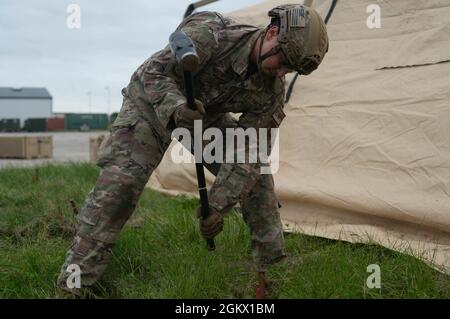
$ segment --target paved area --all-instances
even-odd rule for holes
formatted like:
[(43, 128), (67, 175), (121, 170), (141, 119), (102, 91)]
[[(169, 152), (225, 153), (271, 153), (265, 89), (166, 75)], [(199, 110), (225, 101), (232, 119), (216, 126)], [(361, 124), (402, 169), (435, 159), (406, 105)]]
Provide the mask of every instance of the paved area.
[(28, 132), (20, 133), (0, 133), (0, 136), (53, 136), (53, 158), (47, 159), (8, 159), (0, 158), (0, 168), (9, 167), (15, 167), (34, 166), (44, 164), (49, 162), (53, 163), (76, 162), (89, 162), (89, 141), (90, 137), (96, 137), (102, 134), (108, 134), (108, 131), (93, 131), (91, 132), (48, 132), (32, 133)]

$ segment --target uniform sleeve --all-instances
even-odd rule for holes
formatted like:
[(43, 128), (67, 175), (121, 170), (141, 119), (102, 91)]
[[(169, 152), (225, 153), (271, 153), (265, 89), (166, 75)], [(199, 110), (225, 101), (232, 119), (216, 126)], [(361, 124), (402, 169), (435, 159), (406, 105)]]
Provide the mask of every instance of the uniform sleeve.
[[(223, 213), (232, 207), (250, 193), (259, 177), (265, 164), (258, 160), (256, 163), (249, 163), (248, 159), (250, 150), (246, 142), (245, 153), (246, 163), (225, 163), (221, 165), (218, 174), (210, 191), (209, 198), (210, 206), (218, 211)], [(259, 138), (259, 133), (258, 129), (263, 128), (267, 129), (266, 142), (267, 148), (267, 156), (271, 151), (271, 128), (278, 128), (285, 116), (283, 111), (284, 101), (284, 81), (276, 81), (273, 96), (255, 108), (250, 108), (248, 112), (243, 113), (239, 119), (238, 125), (243, 129), (247, 129), (252, 128), (256, 130)], [(264, 173), (267, 173), (268, 169), (264, 169)]]
[[(168, 127), (173, 113), (178, 106), (186, 103), (186, 99), (184, 91), (183, 74), (181, 68), (176, 62), (176, 59), (172, 53), (168, 45), (166, 48), (158, 52), (150, 58), (149, 62), (139, 75), (139, 79), (143, 85), (146, 97), (154, 109), (159, 120), (164, 127)], [(212, 31), (207, 24), (195, 23), (193, 22), (181, 28), (192, 40), (195, 46), (200, 61), (197, 73), (205, 66), (214, 54), (217, 47), (214, 35)]]

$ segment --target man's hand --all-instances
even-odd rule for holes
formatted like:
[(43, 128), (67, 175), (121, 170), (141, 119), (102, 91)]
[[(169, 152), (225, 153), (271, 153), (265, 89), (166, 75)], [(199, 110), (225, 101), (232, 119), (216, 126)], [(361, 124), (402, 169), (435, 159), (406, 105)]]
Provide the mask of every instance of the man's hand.
[(184, 127), (189, 129), (193, 129), (195, 120), (199, 120), (203, 119), (204, 115), (206, 113), (202, 102), (196, 99), (194, 100), (195, 104), (196, 110), (193, 110), (188, 107), (187, 103), (181, 105), (177, 108), (173, 114), (173, 119), (177, 127)]
[(202, 219), (201, 214), (201, 206), (197, 210), (197, 216), (200, 220), (200, 229), (202, 234), (204, 238), (208, 239), (212, 239), (220, 233), (223, 229), (223, 224), (224, 222), (223, 215), (212, 208), (210, 208), (209, 216), (205, 219)]

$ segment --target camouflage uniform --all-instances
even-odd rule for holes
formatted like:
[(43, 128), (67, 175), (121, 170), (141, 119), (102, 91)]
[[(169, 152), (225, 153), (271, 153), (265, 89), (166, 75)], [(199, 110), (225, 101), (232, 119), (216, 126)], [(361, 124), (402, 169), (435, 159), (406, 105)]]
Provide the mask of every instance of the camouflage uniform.
[[(176, 108), (186, 102), (182, 71), (167, 46), (145, 61), (132, 76), (129, 85), (121, 91), (124, 97), (121, 110), (111, 129), (110, 137), (102, 144), (98, 164), (102, 169), (96, 184), (89, 194), (78, 217), (78, 230), (61, 271), (58, 283), (63, 287), (68, 274), (65, 270), (69, 264), (78, 264), (82, 272), (82, 286), (92, 285), (104, 271), (111, 255), (111, 250), (123, 226), (134, 210), (140, 195), (153, 171), (158, 165), (171, 141), (171, 132), (175, 127), (171, 117)], [(255, 43), (263, 30), (252, 26), (239, 24), (233, 20), (212, 12), (202, 12), (189, 17), (182, 22), (178, 28), (185, 32), (193, 41), (200, 59), (200, 67), (194, 75), (195, 97), (203, 102), (207, 113), (203, 121), (203, 127), (217, 127), (223, 130), (227, 127), (257, 128), (269, 128), (278, 127), (283, 117), (284, 80), (277, 78), (262, 78), (258, 72), (249, 72), (249, 58)], [(217, 177), (209, 193), (210, 206), (223, 213), (238, 202), (241, 203), (244, 219), (250, 229), (255, 262), (261, 268), (284, 257), (284, 240), (272, 175), (260, 175), (260, 163), (216, 163), (205, 166)], [(238, 121), (234, 120), (228, 112), (242, 113)]]

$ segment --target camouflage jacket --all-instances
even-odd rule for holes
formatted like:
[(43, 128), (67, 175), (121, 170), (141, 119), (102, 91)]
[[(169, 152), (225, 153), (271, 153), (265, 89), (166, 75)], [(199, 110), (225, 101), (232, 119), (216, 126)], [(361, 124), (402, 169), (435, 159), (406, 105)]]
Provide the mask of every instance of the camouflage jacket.
[[(204, 103), (208, 115), (222, 114), (228, 112), (243, 113), (240, 119), (240, 124), (244, 127), (277, 127), (280, 123), (273, 123), (272, 114), (283, 108), (284, 88), (284, 79), (267, 78), (263, 79), (257, 72), (247, 78), (247, 72), (249, 64), (249, 57), (255, 43), (262, 30), (253, 26), (240, 24), (215, 12), (201, 12), (189, 17), (182, 22), (178, 28), (187, 34), (193, 41), (200, 59), (200, 66), (194, 75), (194, 83), (195, 97)], [(157, 52), (144, 62), (132, 76), (131, 81), (139, 81), (142, 85), (144, 90), (142, 98), (154, 109), (159, 120), (163, 126), (167, 128), (174, 110), (180, 105), (186, 102), (182, 72), (168, 46), (162, 50)]]
[[(249, 58), (256, 41), (264, 30), (254, 26), (241, 24), (232, 19), (213, 12), (200, 12), (189, 17), (182, 21), (177, 30), (181, 30), (191, 38), (196, 48), (200, 61), (200, 65), (194, 76), (195, 97), (204, 103), (207, 114), (206, 118), (216, 118), (228, 112), (242, 113), (237, 124), (241, 127), (266, 128), (278, 127), (284, 117), (283, 108), (284, 104), (284, 78), (263, 78), (257, 71), (248, 76)], [(163, 128), (171, 131), (171, 117), (176, 108), (186, 102), (182, 71), (171, 51), (169, 45), (162, 50), (157, 52), (144, 62), (132, 76), (130, 84), (123, 94), (130, 94), (132, 83), (138, 83), (139, 88), (137, 92), (138, 98), (147, 105), (150, 117), (156, 117)], [(253, 167), (237, 164), (243, 171), (239, 174), (244, 177), (254, 171)], [(222, 210), (226, 204), (221, 205), (217, 204), (215, 208)], [(220, 174), (215, 184), (220, 182)], [(214, 186), (211, 194), (214, 198)], [(237, 193), (231, 197), (240, 197)], [(242, 184), (249, 185), (240, 180)], [(236, 187), (238, 192), (241, 187)]]

